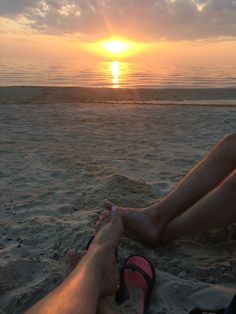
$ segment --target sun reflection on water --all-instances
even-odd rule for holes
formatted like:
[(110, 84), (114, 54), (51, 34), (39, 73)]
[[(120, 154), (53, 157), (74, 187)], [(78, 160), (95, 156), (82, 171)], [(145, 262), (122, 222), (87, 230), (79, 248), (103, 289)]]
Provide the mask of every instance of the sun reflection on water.
[(119, 88), (119, 83), (120, 67), (120, 63), (117, 61), (113, 61), (112, 64), (112, 83), (113, 83), (112, 87), (115, 88)]
[(104, 82), (104, 86), (114, 88), (126, 88), (127, 84), (130, 80), (130, 76), (133, 70), (132, 65), (130, 62), (124, 62), (119, 60), (116, 60), (112, 61), (108, 61), (100, 63), (98, 63), (98, 65), (97, 72), (98, 70)]

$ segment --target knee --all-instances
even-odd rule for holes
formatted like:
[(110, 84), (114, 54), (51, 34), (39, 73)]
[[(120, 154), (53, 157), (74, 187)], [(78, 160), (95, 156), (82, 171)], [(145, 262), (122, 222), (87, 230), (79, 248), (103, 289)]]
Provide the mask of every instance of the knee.
[(224, 182), (224, 187), (227, 191), (233, 193), (231, 194), (235, 195), (236, 187), (236, 170), (234, 170), (231, 174)]
[(236, 190), (236, 170), (234, 170), (231, 175), (229, 179), (229, 180), (232, 184), (234, 188), (234, 193)]
[(226, 148), (231, 148), (235, 150), (236, 146), (236, 133), (229, 133), (231, 134), (227, 134), (224, 138), (223, 137), (222, 144), (225, 144), (223, 145), (228, 147)]
[(232, 134), (227, 134), (223, 139), (220, 144), (220, 148), (224, 157), (236, 165), (236, 133), (230, 133)]

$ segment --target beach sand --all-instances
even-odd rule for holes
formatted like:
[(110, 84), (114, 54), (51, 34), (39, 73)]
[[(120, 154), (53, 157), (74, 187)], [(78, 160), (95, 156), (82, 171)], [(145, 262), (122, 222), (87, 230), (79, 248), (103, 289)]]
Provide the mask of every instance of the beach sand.
[[(66, 275), (65, 255), (68, 249), (74, 248), (81, 252), (91, 236), (103, 199), (108, 198), (122, 205), (142, 207), (151, 204), (168, 193), (175, 185), (192, 167), (200, 159), (227, 133), (235, 132), (236, 120), (236, 107), (232, 106), (191, 106), (126, 104), (112, 103), (84, 103), (80, 101), (68, 102), (67, 98), (54, 101), (43, 101), (43, 93), (41, 98), (34, 101), (17, 96), (2, 96), (0, 106), (0, 130), (1, 134), (0, 149), (1, 160), (0, 169), (0, 216), (0, 308), (3, 313), (22, 313), (61, 282)], [(141, 245), (127, 238), (122, 239), (119, 246), (119, 266), (130, 254), (143, 254), (151, 260), (156, 270), (156, 284), (151, 303), (151, 313), (185, 314), (195, 306), (211, 307), (226, 306), (236, 290), (236, 224), (225, 228), (219, 228), (204, 234), (180, 239), (169, 245), (153, 249)], [(132, 307), (127, 306), (123, 313), (132, 313)]]

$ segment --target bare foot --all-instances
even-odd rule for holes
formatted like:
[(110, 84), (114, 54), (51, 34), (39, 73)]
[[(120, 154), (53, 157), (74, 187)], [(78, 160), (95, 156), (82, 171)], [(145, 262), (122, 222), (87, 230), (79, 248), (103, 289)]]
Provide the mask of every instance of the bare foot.
[[(79, 255), (75, 248), (71, 248), (73, 249), (69, 249), (66, 255), (65, 260), (67, 265), (68, 273), (70, 273), (77, 265), (82, 258), (87, 252), (87, 250), (82, 251)], [(96, 234), (101, 228), (102, 225), (110, 222), (111, 214), (110, 212), (106, 211), (107, 212), (103, 212), (96, 223), (94, 232), (95, 230), (94, 237)]]
[(128, 237), (148, 245), (153, 246), (160, 244), (160, 240), (161, 234), (164, 228), (168, 221), (166, 215), (162, 214), (162, 209), (158, 209), (158, 204), (145, 208), (126, 208), (117, 206), (108, 200), (105, 200), (103, 204), (104, 208), (111, 211), (112, 207), (115, 207), (122, 212), (122, 218), (124, 226), (124, 234)]
[(66, 260), (68, 272), (69, 273), (76, 267), (79, 261), (84, 255), (87, 252), (85, 251), (79, 258), (79, 255), (75, 249), (69, 249), (66, 255)]

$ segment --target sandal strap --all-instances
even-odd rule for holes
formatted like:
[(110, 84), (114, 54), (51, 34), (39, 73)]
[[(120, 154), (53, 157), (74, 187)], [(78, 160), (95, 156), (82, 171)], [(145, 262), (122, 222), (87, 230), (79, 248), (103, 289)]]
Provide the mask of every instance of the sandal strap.
[(135, 264), (130, 263), (125, 265), (124, 266), (122, 270), (123, 274), (125, 270), (129, 270), (138, 271), (136, 272), (140, 273), (147, 283), (148, 287), (148, 290), (152, 290), (154, 282), (153, 281), (147, 273), (141, 268)]
[(120, 273), (121, 282), (120, 283), (120, 287), (117, 292), (115, 298), (115, 300), (119, 305), (128, 300), (129, 298), (128, 290), (127, 290), (124, 279), (124, 274), (125, 270), (132, 270), (137, 272), (144, 278), (146, 282), (148, 287), (147, 291), (145, 295), (144, 306), (144, 314), (148, 314), (149, 312), (150, 297), (154, 285), (154, 281), (145, 271), (135, 264), (129, 263), (124, 265)]

